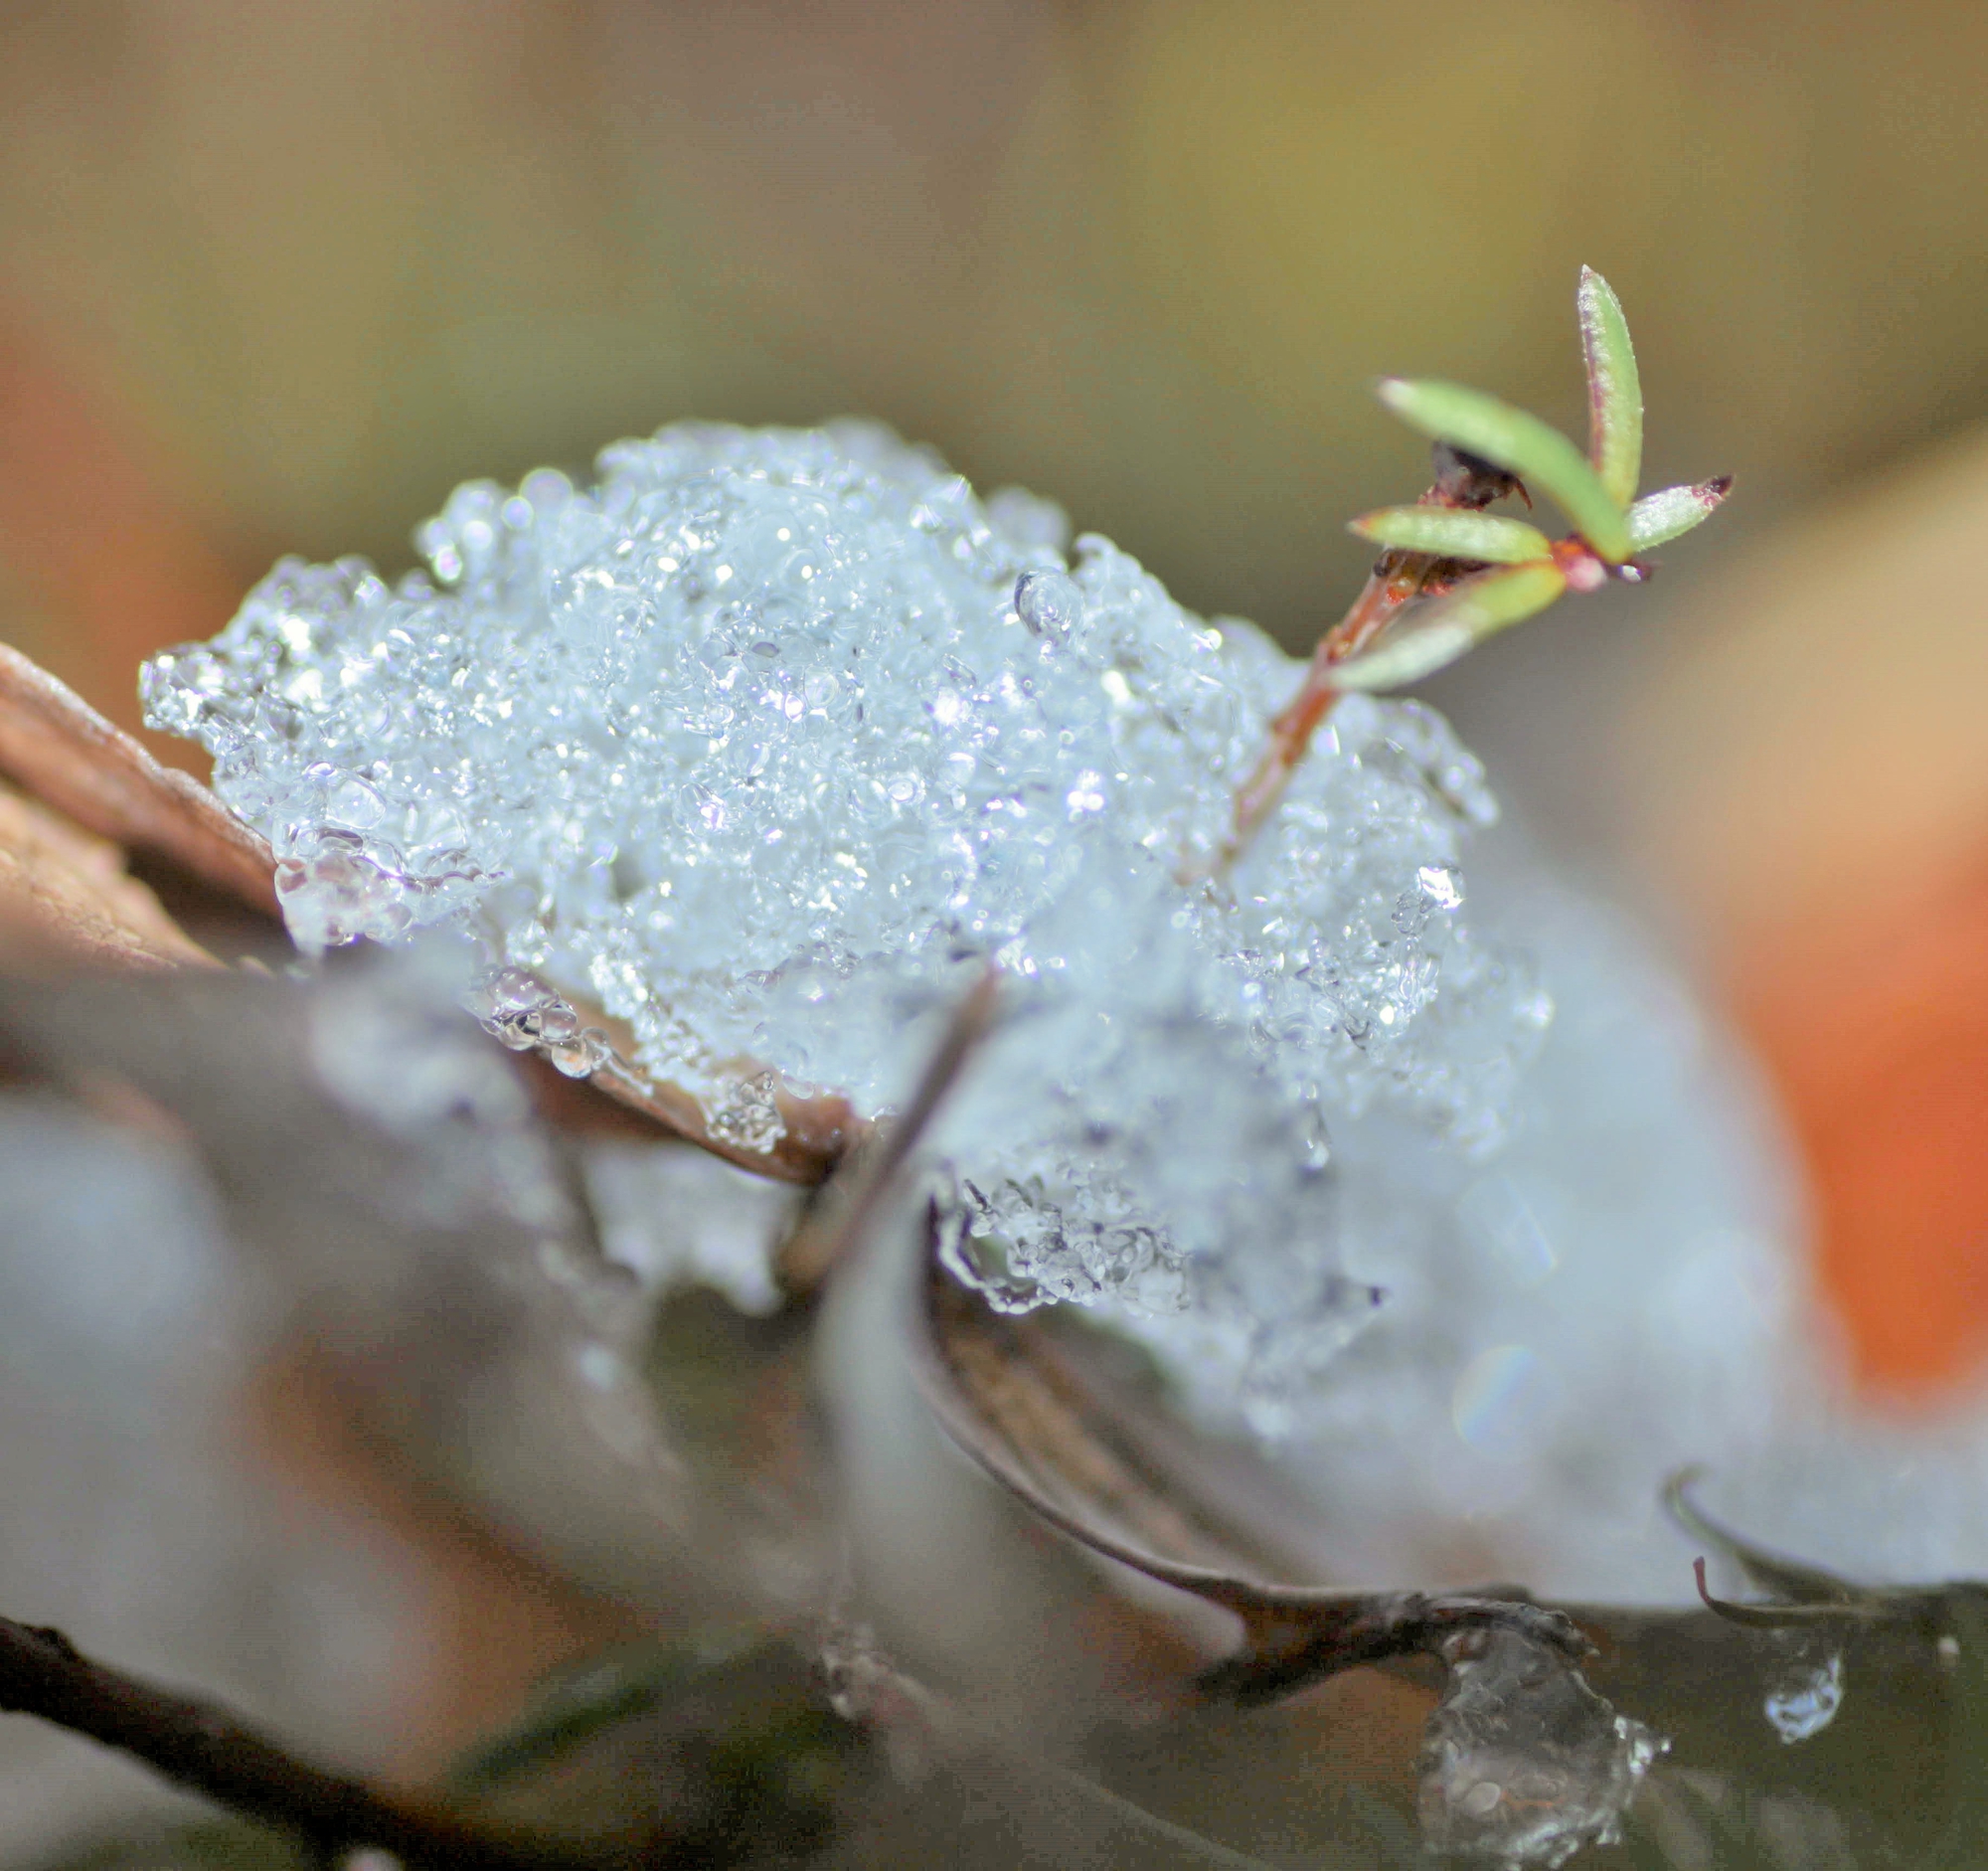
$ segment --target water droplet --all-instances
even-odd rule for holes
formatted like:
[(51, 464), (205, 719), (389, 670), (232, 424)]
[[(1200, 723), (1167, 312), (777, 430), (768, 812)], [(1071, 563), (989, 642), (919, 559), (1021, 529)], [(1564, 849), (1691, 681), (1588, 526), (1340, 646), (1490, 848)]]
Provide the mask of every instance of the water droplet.
[(1464, 1791), (1457, 1802), (1460, 1810), (1472, 1818), (1481, 1819), (1489, 1817), (1503, 1801), (1504, 1789), (1494, 1782), (1483, 1781)]
[(1017, 580), (1013, 601), (1019, 618), (1034, 634), (1059, 642), (1067, 640), (1082, 621), (1085, 606), (1081, 589), (1068, 573), (1052, 570), (1025, 573)]
[(550, 1004), (527, 1017), (535, 1039), (545, 1045), (559, 1045), (573, 1039), (580, 1031), (578, 1015), (570, 1005), (561, 1001)]
[(1457, 910), (1463, 902), (1461, 883), (1455, 872), (1444, 866), (1424, 865), (1416, 873), (1419, 891), (1434, 909), (1446, 912)]
[(1762, 1706), (1766, 1719), (1784, 1744), (1792, 1745), (1812, 1738), (1830, 1725), (1841, 1707), (1844, 1692), (1842, 1654), (1833, 1652), (1823, 1660), (1797, 1663), (1769, 1690)]
[(577, 1012), (562, 996), (533, 971), (512, 967), (489, 970), (471, 984), (462, 1002), (492, 1036), (515, 1052), (572, 1041), (580, 1029)]
[(584, 1078), (599, 1070), (607, 1063), (611, 1051), (605, 1031), (590, 1027), (560, 1043), (544, 1045), (545, 1055), (559, 1072), (570, 1078)]

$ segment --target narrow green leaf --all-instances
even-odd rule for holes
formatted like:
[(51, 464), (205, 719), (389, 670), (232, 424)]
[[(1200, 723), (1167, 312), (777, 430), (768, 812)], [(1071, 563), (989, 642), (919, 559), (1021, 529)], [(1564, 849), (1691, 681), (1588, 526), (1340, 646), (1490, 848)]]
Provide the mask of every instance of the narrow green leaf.
[(1634, 497), (1641, 471), (1643, 405), (1639, 372), (1620, 302), (1602, 275), (1583, 265), (1577, 290), (1577, 307), (1585, 360), (1590, 410), (1590, 458), (1604, 489), (1618, 507), (1626, 509)]
[(1392, 690), (1417, 681), (1453, 662), (1485, 638), (1549, 606), (1567, 590), (1567, 578), (1557, 564), (1527, 564), (1480, 575), (1455, 587), (1450, 593), (1408, 609), (1398, 626), (1368, 650), (1332, 667), (1329, 679), (1334, 687), (1367, 691)]
[(1698, 526), (1724, 502), (1733, 482), (1728, 475), (1704, 483), (1672, 487), (1651, 494), (1635, 502), (1627, 514), (1632, 550), (1639, 553), (1663, 545)]
[(1412, 426), (1510, 470), (1552, 497), (1567, 513), (1586, 543), (1605, 561), (1619, 564), (1631, 551), (1625, 517), (1579, 449), (1566, 436), (1537, 418), (1480, 392), (1436, 380), (1382, 379), (1378, 393), (1384, 403)]
[(1551, 541), (1539, 529), (1513, 519), (1471, 511), (1430, 506), (1401, 506), (1375, 510), (1349, 523), (1353, 532), (1387, 547), (1492, 564), (1517, 564), (1546, 559), (1551, 555)]

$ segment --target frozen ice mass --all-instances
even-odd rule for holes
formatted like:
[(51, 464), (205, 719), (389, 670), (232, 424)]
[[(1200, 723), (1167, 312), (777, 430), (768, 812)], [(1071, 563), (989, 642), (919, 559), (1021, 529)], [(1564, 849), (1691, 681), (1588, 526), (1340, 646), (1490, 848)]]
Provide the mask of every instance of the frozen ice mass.
[[(1533, 867), (1495, 818), (1481, 768), (1436, 715), (1415, 704), (1343, 696), (1276, 813), (1231, 873), (1213, 864), (1236, 789), (1300, 672), (1251, 624), (1189, 614), (1125, 554), (1015, 489), (981, 500), (933, 456), (868, 425), (799, 431), (680, 426), (608, 449), (588, 490), (553, 473), (463, 487), (419, 536), (428, 568), (391, 587), (362, 562), (280, 564), (217, 640), (157, 657), (144, 678), (151, 722), (208, 746), (223, 799), (273, 842), (289, 925), (303, 948), (444, 931), (472, 954), (469, 1005), (493, 1034), (582, 1076), (614, 1046), (702, 1101), (714, 1129), (747, 1154), (779, 1137), (778, 1089), (839, 1091), (871, 1116), (908, 1095), (949, 1012), (993, 957), (1003, 969), (1002, 1020), (932, 1135), (945, 1256), (999, 1306), (1083, 1302), (1154, 1352), (1195, 1422), (1282, 1436), (1290, 1491), (1320, 1510), (1319, 1562), (1340, 1580), (1522, 1578), (1541, 1591), (1662, 1602), (1690, 1597), (1689, 1548), (1659, 1517), (1663, 1478), (1685, 1462), (1709, 1465), (1713, 1503), (1756, 1537), (1866, 1579), (1906, 1578), (1979, 1562), (1979, 1490), (1925, 1487), (1932, 1456), (1979, 1467), (1973, 1419), (1920, 1433), (1846, 1412), (1799, 1257), (1800, 1203), (1770, 1116), (1733, 1049), (1630, 928)], [(755, 1310), (776, 1302), (766, 1267), (733, 1239), (703, 1245), (634, 1156), (591, 1177), (613, 1251), (657, 1283), (694, 1274)], [(1500, 903), (1535, 965), (1485, 930)]]
[(1005, 976), (1002, 1030), (945, 1122), (947, 1256), (1002, 1305), (1093, 1301), (1223, 1346), (1262, 1404), (1303, 1384), (1373, 1308), (1372, 1289), (1346, 1275), (1335, 1231), (1334, 1126), (1383, 1112), (1471, 1159), (1491, 1150), (1552, 1009), (1525, 964), (1473, 933), (1460, 860), (1464, 834), (1496, 816), (1480, 767), (1436, 715), (1412, 703), (1345, 697), (1273, 819), (1231, 873), (1217, 864), (1234, 794), (1300, 670), (1249, 623), (1194, 616), (1110, 541), (1087, 534), (1069, 553), (1060, 510), (1012, 489), (983, 502), (935, 456), (867, 424), (804, 430), (682, 425), (605, 450), (591, 488), (540, 471), (515, 490), (470, 482), (417, 535), (427, 568), (390, 586), (363, 561), (279, 564), (216, 640), (158, 656), (144, 675), (149, 723), (207, 746), (223, 800), (272, 842), (288, 927), (303, 949), (446, 929), (476, 944), (475, 1010), (494, 1033), (583, 1075), (607, 1056), (601, 1016), (626, 1024), (640, 1069), (697, 1095), (718, 1133), (750, 1148), (779, 1136), (775, 1090), (840, 1092), (871, 1116), (905, 1095), (945, 1013), (992, 957)]

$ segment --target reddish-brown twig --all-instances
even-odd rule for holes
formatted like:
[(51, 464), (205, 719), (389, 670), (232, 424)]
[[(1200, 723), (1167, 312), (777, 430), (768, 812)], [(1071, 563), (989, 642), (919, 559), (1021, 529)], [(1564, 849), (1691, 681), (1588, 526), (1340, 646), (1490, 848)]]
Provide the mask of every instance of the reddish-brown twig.
[[(1369, 646), (1408, 601), (1446, 588), (1465, 567), (1428, 555), (1390, 549), (1381, 556), (1357, 598), (1341, 620), (1321, 637), (1295, 696), (1271, 722), (1266, 746), (1236, 797), (1231, 828), (1213, 867), (1213, 875), (1227, 874), (1259, 828), (1275, 809), (1295, 769), (1340, 693), (1331, 680), (1333, 667)], [(1531, 500), (1515, 476), (1439, 442), (1434, 449), (1435, 479), (1417, 504), (1476, 511), (1510, 494)]]

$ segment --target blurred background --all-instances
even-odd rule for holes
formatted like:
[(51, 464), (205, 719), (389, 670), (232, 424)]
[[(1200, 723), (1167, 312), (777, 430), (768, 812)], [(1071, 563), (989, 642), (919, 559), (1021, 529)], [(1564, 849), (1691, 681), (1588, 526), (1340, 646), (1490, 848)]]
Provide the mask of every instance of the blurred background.
[(187, 0), (16, 0), (0, 24), (0, 631), (129, 727), (144, 653), (216, 629), (279, 552), (411, 562), (410, 530), (462, 478), (584, 463), (602, 442), (685, 417), (798, 423), (862, 412), (934, 444), (982, 487), (1019, 480), (1133, 551), (1193, 606), (1253, 617), (1297, 649), (1339, 612), (1364, 569), (1345, 517), (1420, 491), (1422, 450), (1368, 395), (1384, 370), (1459, 377), (1582, 429), (1573, 288), (1581, 261), (1605, 271), (1629, 308), (1650, 407), (1647, 486), (1734, 472), (1738, 497), (1644, 589), (1567, 605), (1432, 687), (1544, 849), (1650, 918), (1753, 1042), (1807, 1162), (1817, 1260), (1873, 1405), (1908, 1411), (1979, 1381), (1988, 1331), (1988, 11), (1930, 0), (1832, 10), (1783, 0), (1425, 0), (1409, 10), (1274, 0), (1082, 5), (1011, 0), (283, 4)]
[(410, 530), (461, 478), (585, 462), (603, 441), (686, 416), (794, 423), (861, 411), (935, 444), (981, 486), (1020, 480), (1134, 551), (1191, 605), (1249, 616), (1300, 647), (1345, 603), (1363, 564), (1344, 517), (1421, 486), (1420, 450), (1369, 399), (1379, 371), (1456, 375), (1580, 427), (1571, 285), (1583, 260), (1606, 271), (1631, 310), (1651, 409), (1648, 485), (1732, 471), (1740, 495), (1651, 591), (1566, 607), (1436, 689), (1542, 842), (1662, 921), (1760, 1045), (1812, 1164), (1821, 1257), (1871, 1386), (1905, 1398), (1974, 1371), (1988, 1342), (1988, 743), (1980, 728), (1988, 395), (1988, 13), (1920, 0), (1877, 10), (1687, 0), (1425, 0), (1410, 13), (1292, 0), (1058, 5), (1045, 0), (340, 5), (83, 0), (0, 11), (0, 630), (129, 727), (140, 656), (216, 628), (278, 552), (408, 563)]

